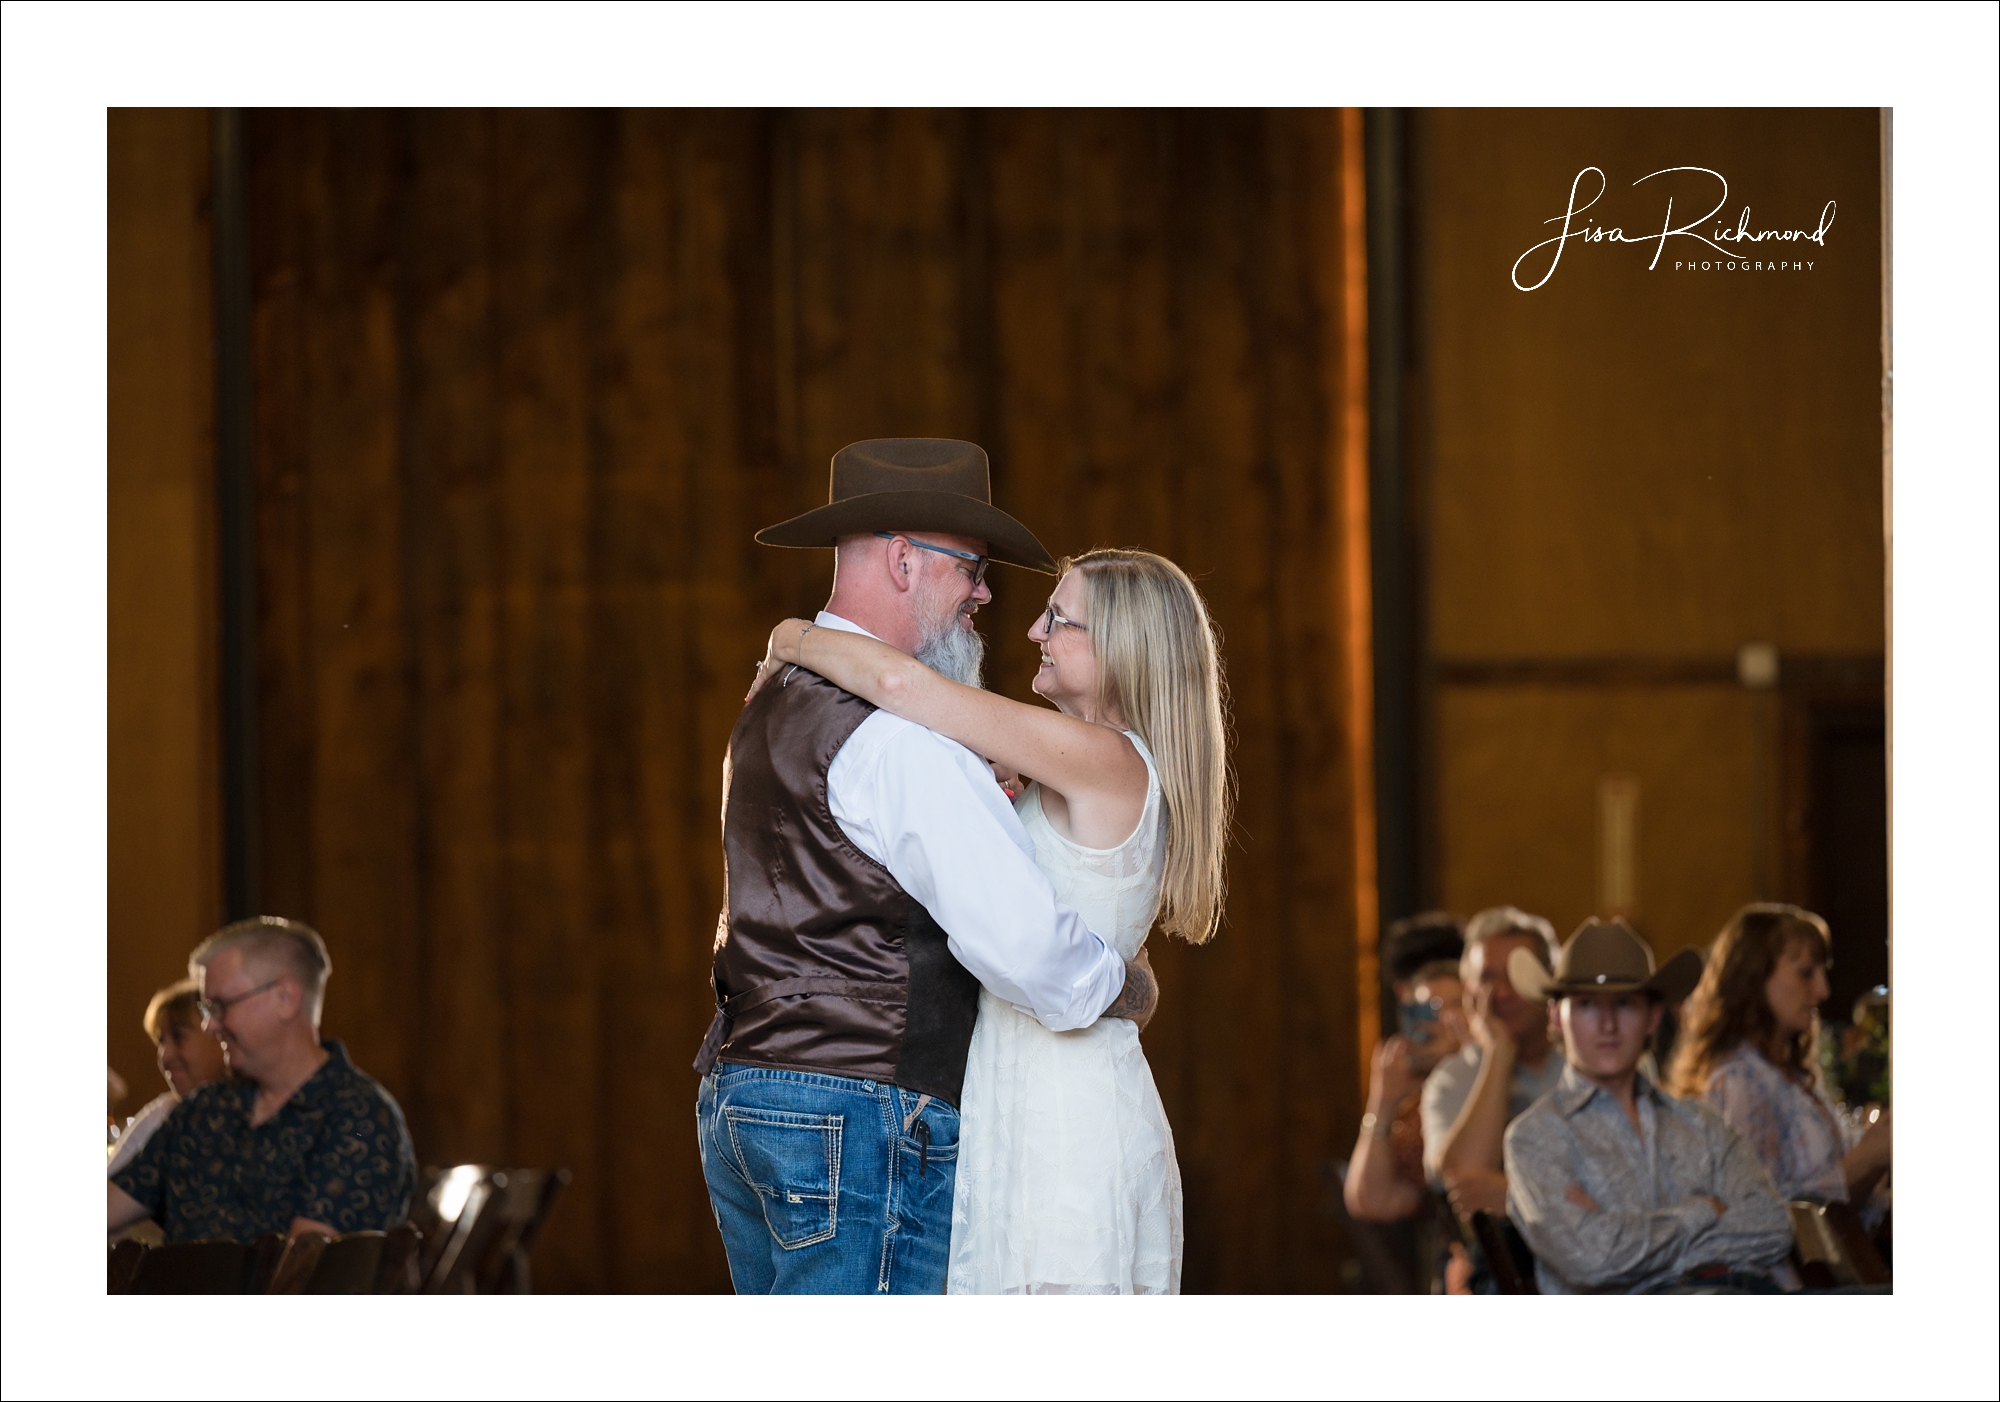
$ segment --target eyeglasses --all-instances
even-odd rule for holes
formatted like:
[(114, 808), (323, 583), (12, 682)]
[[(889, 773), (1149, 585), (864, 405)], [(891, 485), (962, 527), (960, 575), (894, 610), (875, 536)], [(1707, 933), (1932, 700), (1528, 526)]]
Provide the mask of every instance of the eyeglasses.
[[(979, 586), (990, 563), (989, 557), (923, 542), (901, 535), (913, 547), (972, 563), (971, 579), (974, 589)], [(900, 533), (878, 531), (873, 534), (882, 539), (897, 539)]]
[(278, 985), (283, 979), (274, 979), (247, 992), (224, 999), (205, 998), (198, 1000), (196, 1007), (201, 1016), (204, 1028), (219, 1024), (222, 1017), (230, 1008)]
[(1051, 601), (1045, 610), (1044, 617), (1045, 632), (1052, 636), (1058, 625), (1071, 627), (1085, 633), (1089, 631), (1086, 625), (1077, 622), (1064, 616)]

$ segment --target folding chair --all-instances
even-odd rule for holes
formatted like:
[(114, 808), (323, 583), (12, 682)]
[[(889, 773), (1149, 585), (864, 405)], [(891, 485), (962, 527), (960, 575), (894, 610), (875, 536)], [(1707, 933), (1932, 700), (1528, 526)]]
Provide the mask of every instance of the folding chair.
[(421, 1242), (418, 1229), (406, 1222), (384, 1231), (359, 1231), (332, 1238), (317, 1232), (304, 1232), (289, 1242), (270, 1285), (269, 1294), (344, 1294), (399, 1293), (407, 1288), (406, 1269)]
[(108, 1273), (107, 1294), (127, 1294), (132, 1277), (140, 1261), (145, 1255), (148, 1249), (145, 1244), (125, 1237), (110, 1246), (108, 1257)]
[(1539, 1294), (1532, 1251), (1509, 1219), (1478, 1210), (1471, 1216), (1472, 1227), (1492, 1273), (1499, 1293), (1519, 1295)]
[(1852, 1206), (1846, 1203), (1820, 1204), (1802, 1201), (1788, 1203), (1794, 1237), (1793, 1264), (1805, 1286), (1822, 1289), (1840, 1286), (1892, 1284), (1892, 1276)]
[(217, 1240), (176, 1243), (144, 1249), (135, 1260), (127, 1253), (130, 1268), (122, 1294), (219, 1294), (264, 1293), (283, 1253), (283, 1239), (276, 1234), (267, 1234), (250, 1243)]
[(477, 1293), (532, 1293), (530, 1254), (554, 1206), (573, 1179), (570, 1170), (560, 1168), (551, 1171), (515, 1170), (494, 1177), (496, 1189), (503, 1194), (498, 1215), (501, 1224), (481, 1261)]
[(573, 1178), (568, 1170), (498, 1170), (485, 1165), (467, 1164), (430, 1175), (430, 1186), (413, 1221), (429, 1225), (418, 1268), (419, 1288), (426, 1293), (527, 1293), (531, 1287), (529, 1255), (555, 1202)]

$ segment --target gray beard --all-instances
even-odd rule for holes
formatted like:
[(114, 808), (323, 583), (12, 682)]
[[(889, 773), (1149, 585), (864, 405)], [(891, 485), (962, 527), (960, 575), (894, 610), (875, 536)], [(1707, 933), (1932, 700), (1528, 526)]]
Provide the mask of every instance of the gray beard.
[(986, 646), (984, 638), (978, 632), (959, 626), (958, 613), (954, 609), (938, 627), (927, 621), (915, 657), (921, 663), (949, 679), (974, 688), (982, 688), (983, 661)]

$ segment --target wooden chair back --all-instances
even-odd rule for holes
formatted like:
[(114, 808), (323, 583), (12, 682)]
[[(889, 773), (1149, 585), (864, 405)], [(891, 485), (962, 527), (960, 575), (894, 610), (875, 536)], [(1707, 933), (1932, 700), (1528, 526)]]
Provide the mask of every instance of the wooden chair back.
[(131, 1281), (139, 1263), (148, 1250), (145, 1244), (125, 1237), (115, 1243), (109, 1248), (107, 1293), (112, 1294), (128, 1293)]
[(304, 1232), (290, 1241), (270, 1286), (270, 1294), (346, 1294), (399, 1293), (407, 1288), (406, 1267), (417, 1251), (421, 1234), (412, 1224), (402, 1223), (386, 1232), (369, 1230), (329, 1237), (317, 1232)]
[(125, 1259), (130, 1265), (122, 1294), (219, 1294), (264, 1293), (274, 1273), (283, 1250), (283, 1239), (272, 1233), (249, 1243), (216, 1240), (174, 1243), (143, 1249), (135, 1259), (128, 1252)]
[(571, 1171), (560, 1168), (552, 1171), (510, 1170), (500, 1182), (496, 1177), (496, 1189), (503, 1195), (498, 1205), (501, 1225), (481, 1260), (478, 1293), (532, 1293), (530, 1258), (534, 1246), (554, 1206), (572, 1180)]
[(425, 1190), (410, 1217), (423, 1233), (423, 1246), (417, 1257), (415, 1289), (425, 1293), (471, 1293), (465, 1281), (476, 1257), (466, 1254), (482, 1231), (481, 1222), (494, 1195), (493, 1169), (482, 1164), (463, 1164), (445, 1170), (427, 1169)]
[(1472, 1216), (1472, 1226), (1500, 1294), (1539, 1295), (1533, 1253), (1509, 1219), (1478, 1210)]
[(1853, 1207), (1846, 1203), (1820, 1204), (1796, 1200), (1789, 1205), (1794, 1238), (1792, 1261), (1803, 1283), (1811, 1289), (1851, 1285), (1891, 1285), (1891, 1274)]
[(470, 1164), (426, 1172), (427, 1187), (412, 1218), (424, 1232), (424, 1245), (416, 1264), (417, 1287), (426, 1293), (527, 1293), (531, 1287), (528, 1257), (553, 1207), (573, 1177), (568, 1170), (497, 1169), (487, 1165)]

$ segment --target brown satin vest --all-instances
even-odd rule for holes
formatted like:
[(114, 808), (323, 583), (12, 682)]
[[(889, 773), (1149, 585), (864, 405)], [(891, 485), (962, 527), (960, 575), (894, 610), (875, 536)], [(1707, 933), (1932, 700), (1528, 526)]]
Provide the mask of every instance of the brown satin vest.
[(885, 868), (854, 848), (831, 814), (826, 793), (827, 771), (840, 747), (876, 708), (809, 672), (795, 668), (783, 683), (771, 682), (743, 709), (732, 735), (725, 765), (723, 816), (726, 891), (711, 971), (718, 1010), (695, 1066), (704, 1075), (719, 1061), (884, 1081), (958, 1104), (977, 1005), (978, 981), (950, 955), (943, 930)]

